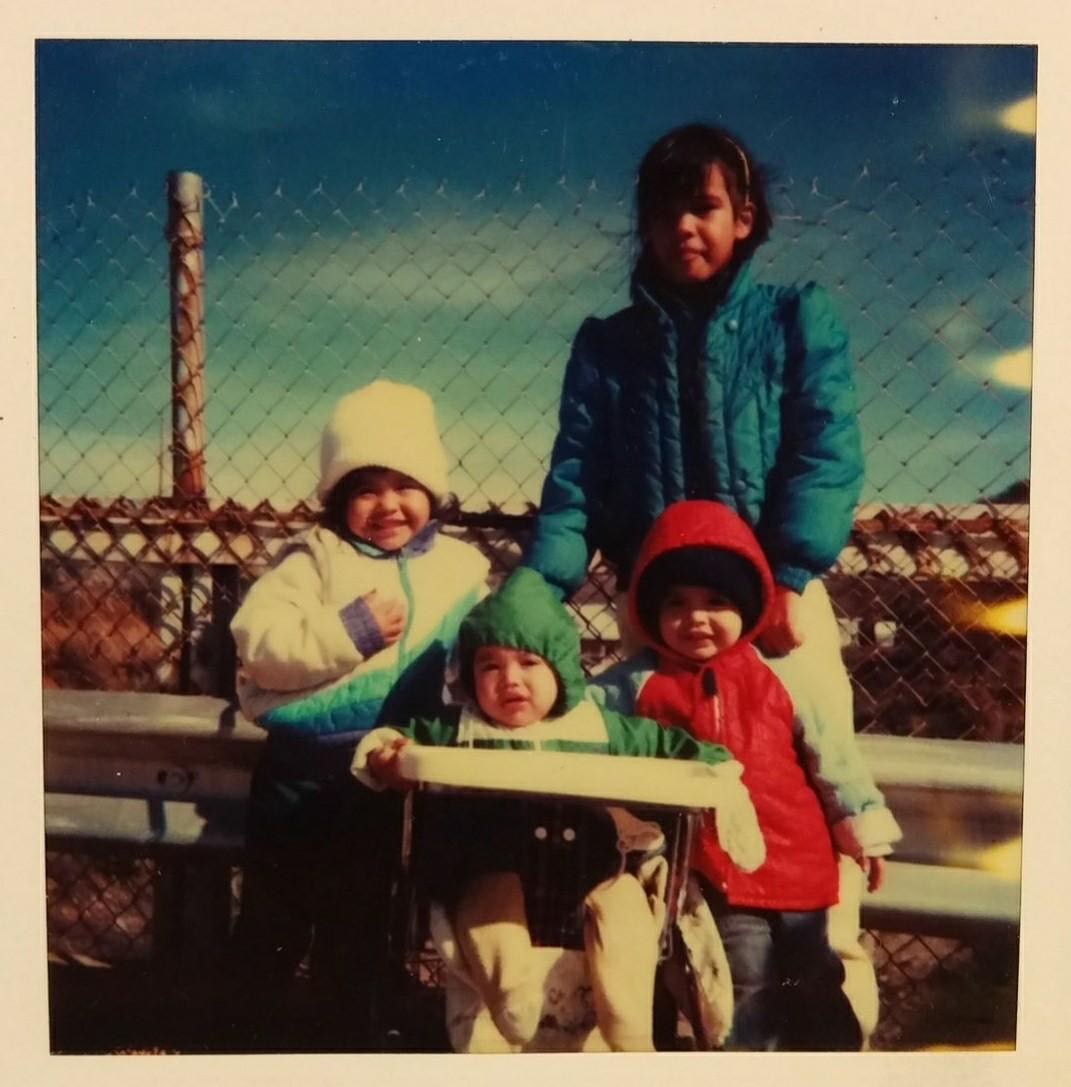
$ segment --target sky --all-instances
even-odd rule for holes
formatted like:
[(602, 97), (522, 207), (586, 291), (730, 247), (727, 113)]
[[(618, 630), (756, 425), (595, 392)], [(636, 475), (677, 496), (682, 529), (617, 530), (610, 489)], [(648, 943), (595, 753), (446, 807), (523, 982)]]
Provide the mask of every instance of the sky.
[(37, 48), (38, 291), (42, 490), (62, 496), (143, 497), (169, 487), (166, 459), (169, 365), (164, 179), (170, 169), (194, 170), (205, 179), (208, 466), (211, 497), (290, 503), (314, 491), (318, 435), (333, 398), (381, 374), (422, 385), (435, 395), (457, 489), (467, 508), (535, 502), (554, 432), (558, 391), (571, 337), (587, 313), (608, 314), (628, 300), (632, 176), (643, 150), (666, 129), (692, 119), (725, 124), (740, 135), (769, 173), (776, 230), (755, 261), (762, 278), (793, 283), (813, 278), (830, 290), (853, 338), (869, 472), (863, 499), (901, 503), (974, 501), (1028, 477), (1034, 150), (1035, 51), (1013, 46), (773, 46), (694, 44), (40, 41)]

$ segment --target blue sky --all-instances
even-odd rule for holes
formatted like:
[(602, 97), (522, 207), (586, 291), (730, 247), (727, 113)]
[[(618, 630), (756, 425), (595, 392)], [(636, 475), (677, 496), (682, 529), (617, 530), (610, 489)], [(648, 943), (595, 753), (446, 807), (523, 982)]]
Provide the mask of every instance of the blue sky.
[(1034, 51), (1016, 47), (818, 46), (670, 44), (463, 43), (85, 42), (41, 42), (38, 53), (39, 179), (42, 198), (151, 178), (184, 164), (226, 184), (244, 186), (339, 175), (421, 176), (483, 182), (499, 175), (629, 175), (641, 150), (666, 128), (692, 117), (727, 123), (745, 135), (758, 158), (810, 177), (849, 174), (866, 157), (904, 155), (920, 144), (942, 145), (963, 134), (984, 135), (993, 111), (1034, 92)]
[(162, 178), (176, 167), (202, 173), (212, 194), (206, 218), (209, 464), (213, 496), (290, 501), (312, 493), (317, 432), (334, 396), (383, 372), (435, 391), (462, 499), (477, 508), (490, 499), (511, 507), (537, 495), (569, 339), (586, 312), (610, 312), (627, 297), (631, 176), (645, 147), (668, 127), (694, 118), (729, 124), (771, 172), (779, 224), (758, 262), (767, 279), (817, 279), (834, 293), (856, 346), (869, 469), (866, 497), (896, 502), (969, 501), (1027, 475), (1028, 393), (1023, 380), (1029, 350), (1034, 143), (1002, 121), (1003, 110), (1034, 95), (1035, 53), (1021, 47), (777, 46), (666, 44), (99, 42), (40, 42), (37, 75), (42, 486), (47, 492), (138, 496), (155, 491), (167, 398), (166, 253), (162, 240)]

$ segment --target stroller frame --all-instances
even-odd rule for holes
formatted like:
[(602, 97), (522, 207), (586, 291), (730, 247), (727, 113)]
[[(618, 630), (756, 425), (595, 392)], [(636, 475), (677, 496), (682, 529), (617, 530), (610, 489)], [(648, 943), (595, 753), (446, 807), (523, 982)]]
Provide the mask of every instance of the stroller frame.
[[(645, 770), (666, 777), (666, 761), (591, 755), (560, 754), (556, 759), (583, 760), (599, 771), (580, 789), (566, 787), (535, 772), (526, 780), (508, 780), (509, 775), (488, 775), (487, 756), (511, 755), (524, 761), (517, 765), (525, 771), (538, 759), (549, 762), (546, 753), (474, 751), (470, 749), (406, 749), (410, 764), (401, 763), (402, 773), (414, 786), (405, 796), (400, 847), (391, 883), (390, 923), (385, 954), (385, 984), (375, 1011), (374, 1029), (387, 1049), (410, 1051), (450, 1049), (445, 1039), (445, 1011), (439, 1007), (444, 968), (429, 939), (430, 901), (421, 871), (427, 828), (454, 796), (486, 801), (490, 813), (499, 804), (537, 803), (546, 816), (538, 829), (546, 831), (533, 846), (537, 872), (526, 873), (529, 885), (537, 888), (537, 900), (528, 904), (533, 946), (583, 947), (576, 909), (576, 881), (584, 879), (584, 844), (570, 825), (578, 809), (620, 805), (639, 818), (656, 822), (663, 830), (668, 873), (665, 895), (666, 915), (660, 936), (658, 989), (662, 1001), (655, 1022), (658, 1049), (680, 1049), (676, 1035), (679, 1016), (684, 1016), (697, 1049), (715, 1049), (703, 1026), (696, 983), (675, 927), (689, 873), (689, 862), (700, 809), (679, 781), (669, 790), (685, 800), (653, 799), (651, 788), (630, 789), (606, 774), (629, 762), (631, 771)], [(562, 853), (573, 858), (572, 871), (562, 871)], [(507, 777), (506, 787), (490, 787), (486, 782)], [(671, 987), (676, 995), (671, 1004), (666, 995)], [(666, 984), (667, 973), (676, 979), (672, 987)]]

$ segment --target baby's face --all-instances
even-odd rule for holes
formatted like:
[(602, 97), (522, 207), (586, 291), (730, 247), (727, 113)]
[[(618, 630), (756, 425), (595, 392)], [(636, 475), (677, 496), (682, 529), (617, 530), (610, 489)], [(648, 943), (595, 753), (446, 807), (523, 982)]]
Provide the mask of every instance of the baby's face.
[(670, 588), (662, 604), (659, 614), (659, 633), (664, 644), (671, 650), (697, 663), (707, 661), (739, 640), (743, 627), (742, 615), (736, 605), (714, 590), (702, 586), (678, 585)]
[(488, 645), (477, 650), (474, 659), (474, 685), (478, 705), (488, 719), (506, 728), (522, 728), (542, 720), (550, 713), (558, 698), (558, 680), (555, 672), (542, 657), (529, 651)]

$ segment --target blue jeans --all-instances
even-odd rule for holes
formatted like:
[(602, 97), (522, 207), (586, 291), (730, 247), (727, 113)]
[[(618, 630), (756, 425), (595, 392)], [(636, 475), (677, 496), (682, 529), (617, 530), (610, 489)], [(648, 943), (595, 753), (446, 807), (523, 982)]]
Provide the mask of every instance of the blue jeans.
[(703, 888), (723, 942), (732, 977), (735, 1007), (732, 1029), (725, 1048), (737, 1050), (859, 1050), (863, 1042), (859, 1024), (842, 989), (844, 968), (828, 942), (825, 910), (781, 911), (733, 907), (708, 885)]

